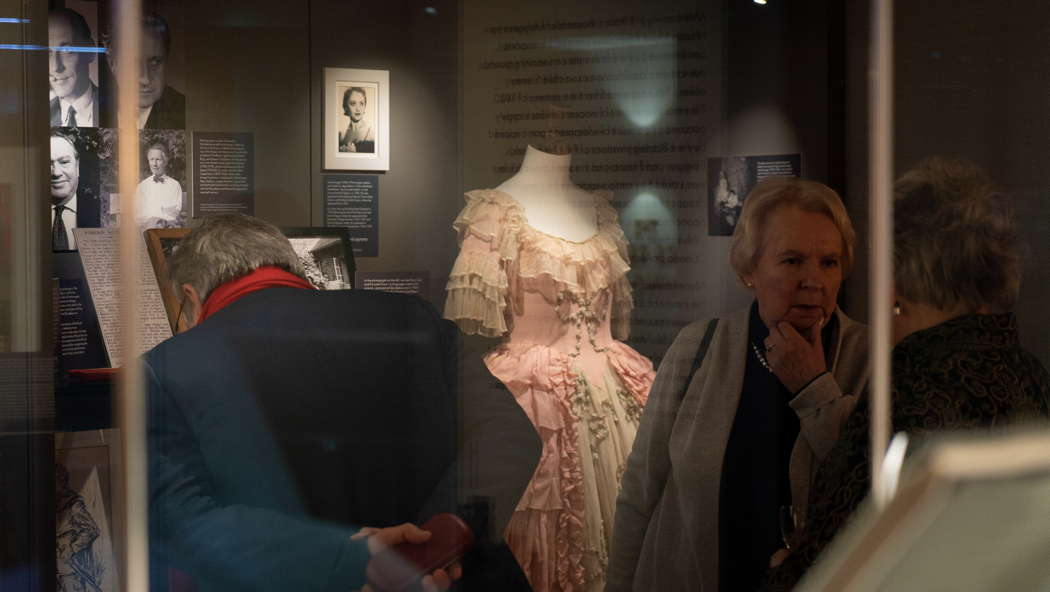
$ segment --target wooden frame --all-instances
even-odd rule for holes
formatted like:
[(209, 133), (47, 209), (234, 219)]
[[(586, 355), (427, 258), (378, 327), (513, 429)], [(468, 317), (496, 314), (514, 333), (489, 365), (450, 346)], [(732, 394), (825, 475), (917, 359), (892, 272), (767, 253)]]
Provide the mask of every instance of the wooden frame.
[[(325, 67), (324, 71), (323, 132), (323, 148), (324, 168), (330, 170), (378, 171), (389, 171), (390, 137), (389, 99), (390, 95), (389, 71)], [(352, 89), (362, 89), (367, 98), (363, 119), (372, 129), (375, 140), (360, 151), (341, 139), (350, 122), (350, 118), (344, 113), (343, 96)]]
[(120, 431), (116, 429), (55, 433), (56, 523), (56, 552), (58, 589), (81, 589), (119, 592), (121, 577), (126, 571), (122, 562), (124, 547), (124, 489)]
[(164, 305), (173, 333), (179, 333), (189, 328), (185, 317), (182, 313), (182, 302), (168, 278), (167, 265), (167, 259), (170, 255), (172, 246), (190, 232), (190, 228), (172, 228), (170, 229), (150, 229), (144, 232), (148, 253), (159, 288)]

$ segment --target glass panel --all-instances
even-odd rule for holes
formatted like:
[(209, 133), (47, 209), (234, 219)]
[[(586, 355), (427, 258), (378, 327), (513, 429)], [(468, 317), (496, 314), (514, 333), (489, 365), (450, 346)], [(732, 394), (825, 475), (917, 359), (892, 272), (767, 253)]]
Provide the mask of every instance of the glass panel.
[[(132, 569), (123, 551), (147, 551), (124, 512), (148, 494), (155, 590), (360, 587), (373, 551), (352, 533), (452, 513), (462, 518), (478, 544), (464, 561), (466, 589), (629, 588), (633, 571), (648, 588), (738, 588), (760, 583), (772, 552), (805, 533), (819, 467), (840, 440), (867, 435), (866, 404), (849, 413), (871, 388), (864, 323), (871, 319), (870, 253), (893, 251), (884, 240), (872, 245), (868, 3), (784, 0), (510, 2), (469, 0), (385, 3), (149, 0), (131, 27), (142, 54), (121, 70), (131, 46), (116, 33), (131, 5), (124, 0), (37, 0), (0, 3), (0, 428), (4, 523), (0, 582), (25, 589), (117, 589)], [(1015, 197), (1023, 279), (1015, 309), (1021, 344), (1042, 365), (1050, 363), (1050, 315), (1041, 304), (1050, 285), (1039, 145), (1047, 130), (1040, 111), (1045, 9), (930, 2), (896, 6), (893, 150), (897, 175), (928, 155), (966, 156), (984, 168)], [(149, 424), (121, 415), (135, 399), (117, 390), (131, 367), (145, 371)], [(120, 230), (144, 237), (141, 260), (120, 259)], [(137, 129), (117, 129), (117, 92), (128, 91)], [(134, 320), (120, 270), (141, 281)], [(144, 330), (141, 344), (119, 347), (131, 319)], [(152, 479), (129, 487), (144, 453)], [(81, 524), (82, 548), (67, 545), (69, 523)], [(377, 558), (372, 578), (396, 578)], [(800, 176), (821, 186), (767, 180)], [(847, 215), (858, 235), (849, 256)], [(693, 553), (672, 565), (653, 557)], [(454, 553), (455, 535), (435, 534)]]

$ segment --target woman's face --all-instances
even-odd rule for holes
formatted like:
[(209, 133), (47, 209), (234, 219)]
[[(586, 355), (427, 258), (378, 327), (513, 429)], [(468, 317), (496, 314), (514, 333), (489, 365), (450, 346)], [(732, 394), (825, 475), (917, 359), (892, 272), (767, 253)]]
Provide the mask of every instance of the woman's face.
[(834, 310), (842, 278), (843, 238), (830, 218), (824, 214), (805, 211), (795, 206), (781, 206), (769, 214), (762, 230), (762, 243), (757, 264), (753, 272), (743, 278), (752, 288), (758, 301), (759, 315), (765, 324), (771, 327), (781, 321), (786, 321), (802, 333), (823, 319), (828, 319)]

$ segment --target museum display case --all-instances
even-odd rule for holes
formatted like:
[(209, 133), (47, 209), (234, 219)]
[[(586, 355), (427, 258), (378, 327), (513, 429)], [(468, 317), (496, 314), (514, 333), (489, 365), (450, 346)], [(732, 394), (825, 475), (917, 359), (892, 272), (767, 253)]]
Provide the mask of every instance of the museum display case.
[[(970, 160), (1012, 198), (1010, 229), (972, 224), (969, 235), (1016, 234), (1016, 260), (981, 259), (990, 271), (974, 282), (1019, 281), (1009, 306), (968, 312), (1008, 314), (1016, 345), (1050, 366), (1050, 250), (1045, 151), (1048, 8), (1025, 3), (792, 0), (581, 0), (573, 3), (464, 0), (397, 0), (382, 3), (164, 0), (0, 0), (0, 588), (15, 590), (172, 590), (361, 587), (372, 548), (346, 532), (456, 513), (476, 540), (472, 551), (456, 545), (463, 590), (614, 590), (641, 586), (647, 559), (665, 545), (743, 548), (725, 524), (790, 547), (786, 531), (803, 530), (807, 488), (859, 400), (883, 440), (894, 430), (891, 359), (894, 288), (893, 180), (929, 156)], [(813, 297), (771, 309), (780, 295), (759, 266), (777, 206), (749, 218), (748, 198), (781, 181), (803, 218), (784, 253), (802, 250), (796, 289)], [(728, 551), (665, 569), (668, 584), (714, 590), (736, 577)], [(172, 264), (184, 236), (231, 215), (248, 215), (273, 226), (229, 228)], [(294, 288), (324, 292), (311, 301), (295, 293), (220, 333), (234, 309)], [(278, 231), (290, 239), (287, 264), (270, 260), (264, 238)], [(797, 377), (783, 371), (802, 342), (817, 351)], [(633, 540), (617, 519), (624, 506), (645, 516)], [(240, 276), (197, 272), (193, 265), (249, 266)], [(776, 414), (752, 405), (751, 391), (778, 397)], [(728, 467), (768, 464), (778, 476), (746, 476)], [(664, 497), (706, 510), (667, 514)], [(751, 503), (768, 507), (763, 519), (739, 522)], [(236, 284), (249, 271), (276, 267), (256, 283)], [(656, 524), (682, 523), (673, 542)], [(765, 568), (748, 571), (748, 585), (765, 582)], [(177, 510), (159, 504), (191, 489)]]

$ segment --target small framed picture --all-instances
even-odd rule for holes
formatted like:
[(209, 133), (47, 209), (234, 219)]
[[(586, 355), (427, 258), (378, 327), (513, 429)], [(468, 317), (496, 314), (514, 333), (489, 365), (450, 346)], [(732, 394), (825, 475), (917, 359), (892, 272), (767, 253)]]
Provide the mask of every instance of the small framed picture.
[(187, 320), (184, 314), (182, 299), (168, 278), (168, 267), (167, 262), (173, 252), (175, 245), (190, 232), (190, 228), (154, 228), (145, 231), (145, 237), (147, 250), (154, 272), (165, 308), (173, 333), (179, 333), (189, 328)]
[(301, 262), (308, 281), (316, 288), (322, 290), (351, 289), (356, 268), (349, 232), (346, 228), (305, 227), (282, 227), (281, 230), (288, 238)]
[(57, 590), (87, 590), (105, 592), (119, 592), (122, 554), (123, 474), (120, 458), (120, 431), (113, 429), (55, 433), (56, 531)]
[(390, 92), (389, 71), (325, 67), (324, 72), (324, 127), (323, 140), (324, 168), (331, 170), (379, 171), (389, 170), (389, 98)]

